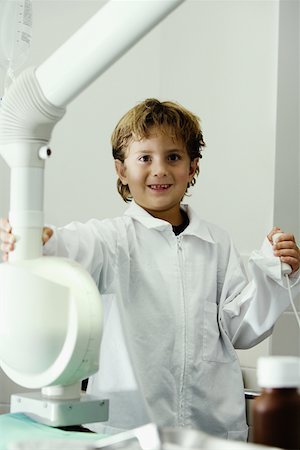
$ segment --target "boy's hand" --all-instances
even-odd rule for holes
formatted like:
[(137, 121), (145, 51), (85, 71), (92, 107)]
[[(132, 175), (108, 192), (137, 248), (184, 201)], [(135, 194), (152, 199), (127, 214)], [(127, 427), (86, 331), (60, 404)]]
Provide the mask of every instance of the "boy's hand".
[(42, 235), (42, 239), (43, 245), (47, 243), (53, 234), (53, 230), (52, 229), (48, 227), (44, 227), (43, 230)]
[(15, 238), (12, 233), (12, 229), (7, 219), (0, 218), (0, 223), (0, 248), (3, 253), (3, 257), (2, 258), (4, 262), (8, 260), (8, 256), (9, 252), (14, 250)]
[[(273, 246), (274, 255), (280, 257), (281, 261), (290, 265), (292, 269), (292, 273), (297, 271), (300, 266), (300, 250), (296, 244), (294, 235), (287, 233), (283, 233), (281, 229), (275, 226), (268, 235), (268, 239)], [(272, 239), (276, 233), (281, 233), (277, 240), (277, 241), (274, 245)]]
[[(16, 239), (12, 232), (11, 226), (8, 220), (1, 218), (0, 221), (0, 250), (4, 253), (2, 258), (5, 263), (8, 259), (9, 252), (13, 251), (15, 245)], [(51, 237), (53, 233), (53, 229), (46, 227), (43, 228), (42, 241), (44, 245)]]

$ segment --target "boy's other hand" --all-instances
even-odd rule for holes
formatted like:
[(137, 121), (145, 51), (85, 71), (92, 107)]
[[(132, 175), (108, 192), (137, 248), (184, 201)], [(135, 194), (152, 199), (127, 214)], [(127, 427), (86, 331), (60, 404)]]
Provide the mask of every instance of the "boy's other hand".
[[(273, 247), (274, 255), (280, 258), (281, 261), (290, 265), (292, 269), (292, 273), (297, 271), (300, 266), (300, 250), (297, 245), (295, 239), (294, 235), (290, 233), (285, 233), (278, 227), (274, 227), (268, 235), (268, 238)], [(277, 240), (277, 242), (273, 244), (272, 238), (277, 233), (281, 233)]]
[(44, 227), (43, 229), (42, 238), (43, 245), (47, 243), (53, 234), (53, 230), (52, 229), (48, 227)]
[(12, 233), (12, 229), (10, 224), (8, 220), (6, 219), (1, 218), (0, 221), (0, 248), (3, 253), (3, 257), (2, 258), (4, 262), (8, 260), (8, 256), (9, 252), (14, 250), (15, 241), (16, 241), (14, 236)]
[[(8, 259), (9, 252), (13, 251), (15, 245), (16, 239), (12, 232), (12, 228), (8, 220), (4, 218), (0, 218), (0, 250), (4, 253), (2, 258), (5, 263)], [(42, 241), (44, 245), (51, 237), (53, 233), (52, 229), (48, 227), (43, 227)]]

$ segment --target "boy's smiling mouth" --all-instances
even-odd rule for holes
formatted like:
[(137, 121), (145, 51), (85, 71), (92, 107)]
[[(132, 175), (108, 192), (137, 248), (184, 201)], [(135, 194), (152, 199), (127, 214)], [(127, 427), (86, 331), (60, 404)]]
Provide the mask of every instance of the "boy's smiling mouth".
[(159, 191), (163, 191), (168, 189), (171, 185), (172, 184), (151, 184), (147, 186), (152, 190)]

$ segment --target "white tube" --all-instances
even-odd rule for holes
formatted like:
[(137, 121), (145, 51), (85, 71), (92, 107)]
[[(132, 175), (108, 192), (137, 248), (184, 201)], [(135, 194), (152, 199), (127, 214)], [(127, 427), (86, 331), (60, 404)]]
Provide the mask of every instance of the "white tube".
[(42, 242), (41, 238), (43, 223), (43, 207), (44, 173), (45, 160), (50, 154), (47, 145), (50, 139), (53, 127), (66, 111), (61, 108), (57, 108), (50, 104), (43, 94), (36, 79), (33, 67), (23, 72), (8, 90), (1, 105), (0, 114), (0, 154), (11, 168), (10, 212), (9, 217), (16, 240), (15, 251), (10, 253), (9, 260), (14, 261), (38, 258), (42, 253)]
[(32, 167), (17, 167), (12, 169), (11, 174), (11, 190), (10, 207), (12, 211), (24, 210), (41, 211), (43, 207), (44, 168)]
[(46, 98), (55, 106), (65, 106), (81, 92), (94, 80), (109, 67), (140, 39), (173, 10), (185, 0), (111, 0), (100, 9), (98, 13), (94, 16), (36, 70), (36, 77)]
[(44, 171), (44, 167), (14, 167), (11, 171), (11, 185), (10, 206), (9, 219), (16, 239), (15, 250), (9, 254), (9, 258), (10, 262), (25, 259), (30, 259), (37, 258), (42, 255), (42, 230), (44, 222), (43, 211), (43, 203)]

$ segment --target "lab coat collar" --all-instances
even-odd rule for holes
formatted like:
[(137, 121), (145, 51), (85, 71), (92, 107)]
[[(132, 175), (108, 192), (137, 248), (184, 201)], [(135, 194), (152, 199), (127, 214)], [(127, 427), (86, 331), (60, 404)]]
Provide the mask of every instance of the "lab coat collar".
[[(170, 223), (164, 220), (160, 219), (154, 217), (136, 203), (133, 200), (131, 204), (127, 209), (124, 214), (133, 218), (133, 219), (138, 221), (148, 228), (153, 228), (158, 229), (162, 231), (168, 229), (172, 232), (172, 227)], [(190, 221), (188, 227), (180, 235), (192, 235), (211, 243), (215, 243), (213, 238), (205, 221), (201, 220), (194, 210), (188, 205), (183, 205), (182, 203), (181, 208), (186, 212), (188, 216)]]

